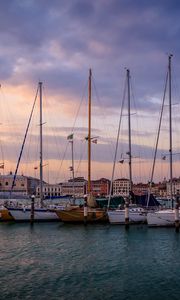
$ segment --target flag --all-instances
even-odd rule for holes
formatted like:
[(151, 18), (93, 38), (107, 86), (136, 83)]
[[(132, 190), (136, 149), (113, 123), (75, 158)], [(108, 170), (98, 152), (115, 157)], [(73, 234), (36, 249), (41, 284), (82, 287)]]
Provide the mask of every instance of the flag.
[(73, 171), (73, 167), (71, 165), (69, 168), (70, 171)]
[(92, 144), (93, 143), (97, 144), (97, 139), (93, 139), (95, 140), (92, 140)]
[(162, 160), (166, 160), (166, 156), (164, 156), (163, 155)]
[(124, 159), (122, 160), (120, 160), (119, 163), (123, 164), (124, 163)]
[(0, 166), (1, 169), (4, 169), (4, 163), (1, 163)]
[(72, 140), (73, 138), (73, 133), (67, 136), (68, 141), (69, 140)]
[(127, 155), (131, 155), (130, 154), (129, 150), (128, 152), (126, 152)]
[(88, 140), (88, 136), (84, 138), (86, 139), (85, 140), (89, 141)]

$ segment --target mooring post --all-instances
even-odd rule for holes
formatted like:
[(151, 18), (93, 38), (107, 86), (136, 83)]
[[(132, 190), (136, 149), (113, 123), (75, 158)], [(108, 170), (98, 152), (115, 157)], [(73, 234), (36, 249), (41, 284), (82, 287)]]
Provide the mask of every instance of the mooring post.
[(87, 196), (85, 196), (84, 199), (84, 225), (87, 225), (87, 219), (88, 213), (87, 200)]
[(180, 196), (178, 191), (176, 197), (175, 212), (175, 231), (178, 232), (179, 232), (179, 196)]
[(126, 198), (125, 203), (125, 229), (129, 229), (129, 200), (130, 199)]
[(33, 194), (31, 197), (31, 216), (30, 221), (32, 225), (34, 222), (34, 203), (35, 197)]

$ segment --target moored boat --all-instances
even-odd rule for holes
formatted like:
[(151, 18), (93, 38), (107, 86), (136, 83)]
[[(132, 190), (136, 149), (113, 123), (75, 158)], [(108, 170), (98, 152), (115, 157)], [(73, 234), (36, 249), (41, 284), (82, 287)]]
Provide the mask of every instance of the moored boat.
[[(40, 167), (39, 165), (40, 173), (40, 203), (34, 203), (34, 196), (32, 196), (31, 203), (31, 207), (30, 205), (26, 206), (26, 205), (14, 207), (11, 206), (7, 206), (8, 211), (15, 221), (27, 221), (31, 222), (38, 221), (59, 221), (59, 217), (57, 215), (55, 210), (44, 207), (43, 190), (43, 163), (42, 142), (42, 127), (43, 123), (42, 116), (42, 82), (39, 82), (38, 87), (39, 94), (40, 110)], [(28, 123), (23, 142), (19, 157), (17, 164), (15, 173), (12, 185), (11, 192), (12, 192), (14, 186), (19, 165), (21, 158), (27, 135), (30, 123), (34, 109), (35, 104), (38, 93), (37, 92), (34, 102), (33, 106)]]
[(2, 205), (1, 207), (0, 205), (0, 221), (13, 221), (14, 220), (13, 216), (12, 216), (7, 208)]
[[(56, 212), (61, 221), (67, 223), (84, 223), (85, 219), (84, 214), (84, 208), (77, 207), (77, 208), (68, 209), (64, 210), (56, 210)], [(101, 209), (93, 208), (95, 209), (91, 208), (88, 207), (87, 213), (87, 217), (86, 221), (89, 223), (103, 223), (108, 222), (108, 219), (106, 211)]]
[(173, 209), (163, 209), (165, 210), (161, 210), (153, 212), (149, 212), (147, 215), (147, 220), (148, 226), (153, 227), (171, 227), (175, 226), (175, 210)]
[[(76, 223), (88, 223), (107, 222), (108, 218), (105, 209), (101, 208), (97, 208), (97, 204), (92, 194), (91, 187), (91, 144), (92, 140), (91, 133), (91, 85), (92, 73), (90, 68), (89, 72), (88, 87), (88, 137), (87, 135), (86, 139), (88, 142), (88, 179), (87, 196), (85, 201), (84, 202), (84, 207), (78, 207), (69, 208), (62, 210), (57, 209), (56, 212), (59, 217), (63, 222)], [(74, 166), (73, 165), (72, 170), (74, 170)], [(70, 135), (73, 137), (73, 134)]]
[(129, 188), (125, 202), (124, 208), (122, 209), (111, 210), (110, 207), (113, 181), (115, 168), (116, 158), (118, 147), (119, 136), (120, 130), (121, 121), (123, 105), (122, 106), (121, 111), (121, 115), (119, 123), (118, 134), (116, 144), (115, 155), (113, 165), (112, 177), (111, 182), (110, 193), (108, 207), (108, 212), (109, 222), (112, 224), (122, 224), (128, 226), (133, 223), (142, 223), (146, 222), (146, 210), (137, 204), (136, 205), (132, 205), (133, 201), (132, 196), (133, 196), (132, 187), (132, 161), (131, 140), (131, 124), (130, 111), (131, 107), (130, 86), (130, 71), (128, 68), (126, 71), (127, 97), (128, 107), (128, 152), (125, 153), (128, 155), (129, 173)]
[[(121, 206), (124, 206), (124, 198), (121, 196), (113, 196), (112, 198), (111, 196), (111, 201), (109, 207), (111, 209), (116, 209)], [(103, 198), (99, 197), (94, 200), (96, 201), (98, 208), (100, 208), (107, 209), (109, 200), (108, 198)]]
[[(176, 204), (175, 209), (165, 209), (153, 212), (149, 212), (147, 215), (147, 220), (148, 226), (157, 227), (166, 227), (175, 226), (177, 231), (179, 231), (179, 192), (177, 192), (177, 190), (175, 195), (175, 190), (173, 190), (173, 163), (172, 154), (173, 150), (172, 143), (172, 111), (171, 90), (171, 63), (172, 55), (170, 54), (168, 58), (168, 70), (166, 80), (164, 95), (163, 99), (163, 103), (161, 113), (161, 117), (163, 111), (165, 95), (167, 86), (167, 82), (169, 81), (169, 156), (170, 178), (170, 200), (173, 208), (174, 197), (175, 199), (176, 197)], [(160, 121), (161, 123), (161, 118)]]
[[(41, 208), (35, 208), (34, 211), (34, 221), (59, 221), (59, 219), (55, 211), (56, 210), (51, 209)], [(9, 207), (8, 210), (9, 213), (15, 221), (19, 221), (20, 222), (24, 221), (24, 222), (32, 220), (31, 219), (31, 208), (23, 207), (17, 208)]]
[[(147, 212), (144, 208), (133, 206), (135, 207), (129, 207), (129, 223), (132, 224), (142, 223), (146, 223), (146, 218)], [(108, 212), (109, 222), (112, 224), (120, 224), (124, 225), (125, 223), (125, 209), (117, 209), (115, 210), (109, 210)]]

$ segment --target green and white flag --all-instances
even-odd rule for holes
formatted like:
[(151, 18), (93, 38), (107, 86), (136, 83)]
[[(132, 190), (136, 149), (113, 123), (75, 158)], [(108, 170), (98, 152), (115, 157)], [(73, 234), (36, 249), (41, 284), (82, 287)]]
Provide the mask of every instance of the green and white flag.
[(67, 137), (68, 140), (72, 140), (73, 138), (73, 134), (71, 134), (68, 136)]

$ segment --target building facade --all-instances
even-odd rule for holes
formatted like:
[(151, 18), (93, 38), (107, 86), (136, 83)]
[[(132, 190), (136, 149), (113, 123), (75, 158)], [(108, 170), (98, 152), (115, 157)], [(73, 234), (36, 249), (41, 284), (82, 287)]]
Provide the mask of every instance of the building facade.
[(130, 189), (130, 183), (129, 179), (123, 178), (119, 179), (117, 179), (113, 181), (113, 194), (114, 196), (119, 195), (126, 197), (129, 195)]
[(0, 175), (0, 194), (3, 195), (9, 194), (11, 191), (12, 189), (12, 194), (15, 195), (31, 196), (31, 195), (36, 193), (36, 188), (39, 184), (39, 179), (28, 176), (21, 175), (17, 175), (14, 183), (13, 190), (12, 187), (13, 182), (14, 178), (14, 175), (11, 173), (7, 175)]
[(140, 183), (136, 183), (138, 184), (133, 184), (133, 189), (132, 187), (134, 194), (138, 195), (142, 195), (147, 193), (148, 191), (148, 184)]
[[(172, 183), (172, 195), (174, 196), (178, 194), (180, 194), (180, 178), (173, 178)], [(170, 180), (166, 182), (167, 197), (170, 197), (171, 193), (171, 185)]]
[(91, 191), (93, 196), (103, 196), (101, 197), (109, 195), (110, 189), (110, 180), (109, 180), (105, 178), (102, 178), (98, 180), (92, 180), (91, 183)]
[[(47, 184), (43, 184), (43, 188), (42, 193), (43, 191), (43, 197), (46, 198), (51, 198), (61, 196), (62, 192), (61, 189), (61, 185), (59, 184), (49, 184), (45, 183)], [(40, 195), (40, 186), (37, 186), (36, 191), (36, 196), (39, 197)]]
[(74, 182), (73, 179), (70, 179), (66, 182), (61, 183), (61, 189), (62, 195), (68, 195), (78, 197), (82, 197), (86, 194), (86, 190), (87, 180), (84, 179), (84, 177), (76, 177), (78, 178), (74, 178)]

